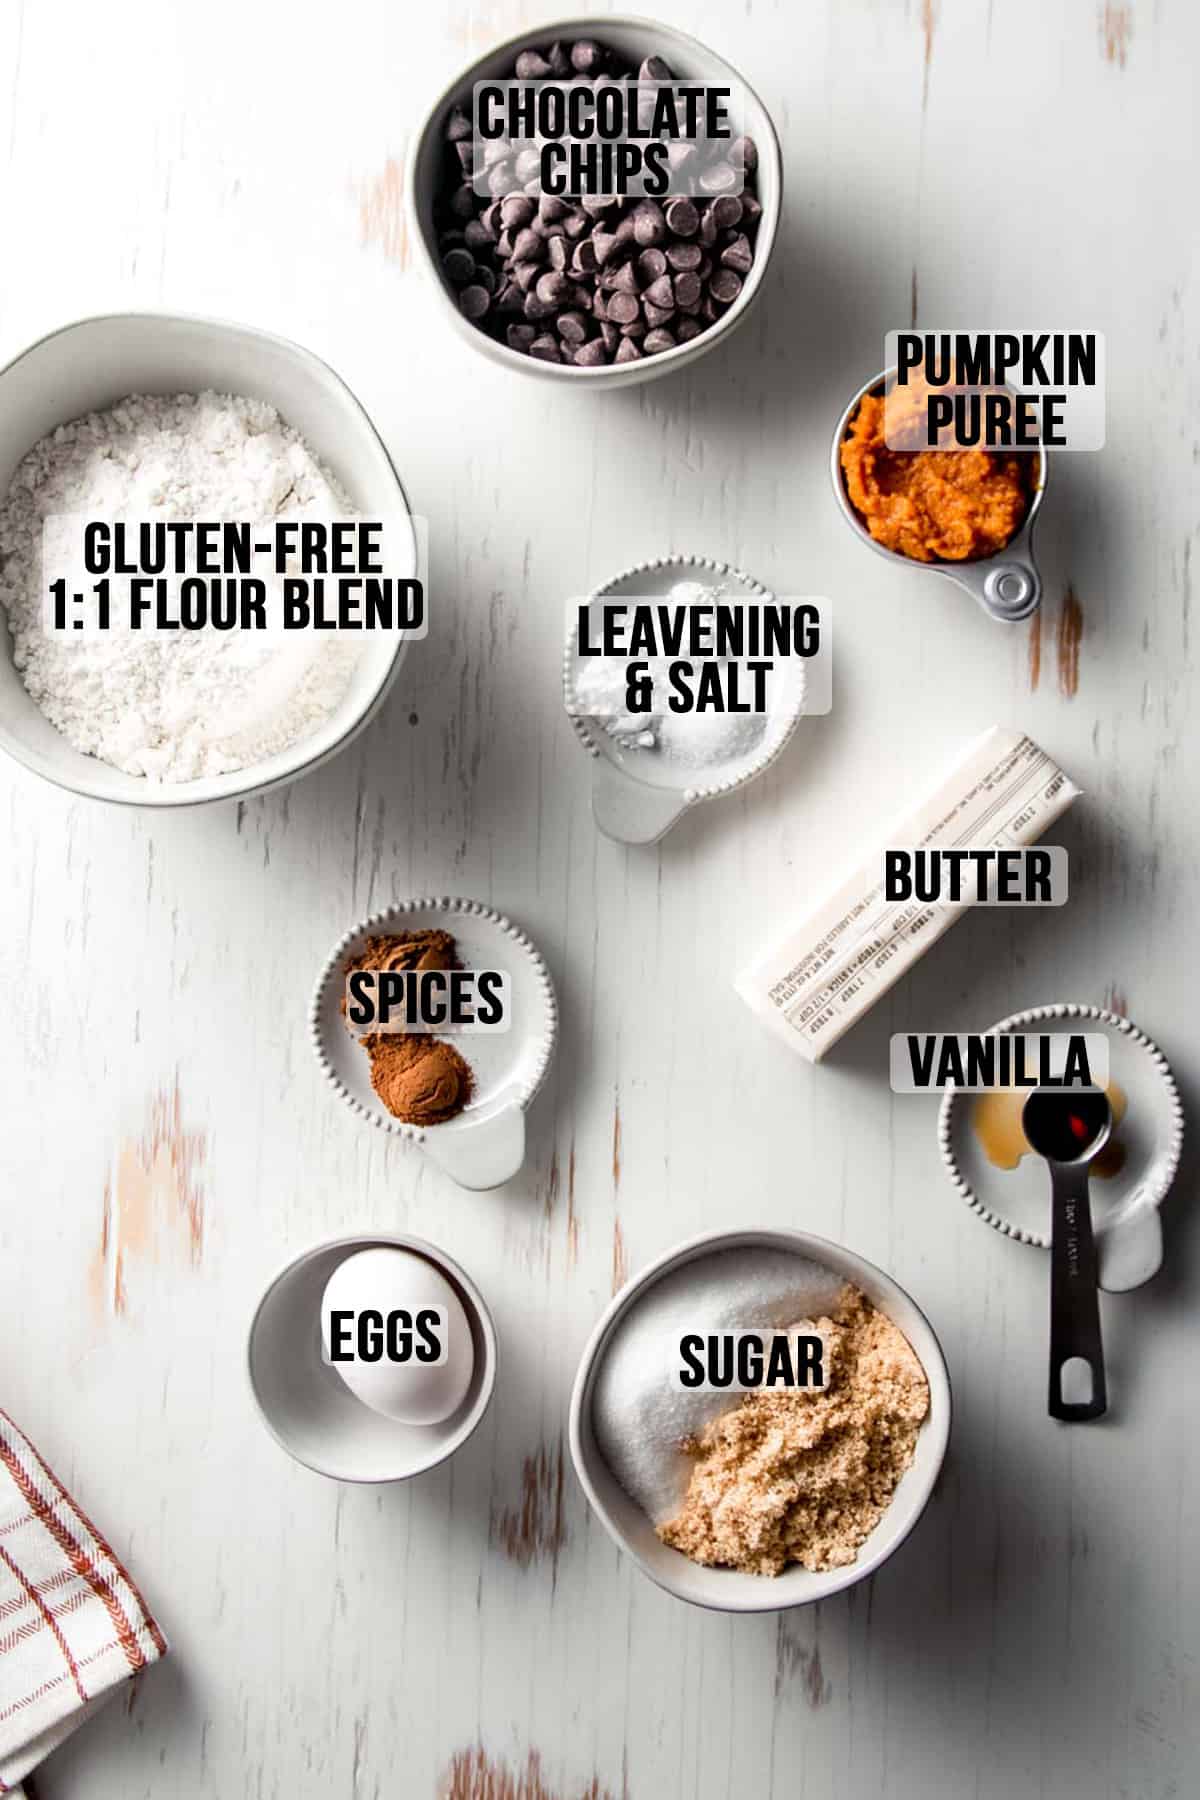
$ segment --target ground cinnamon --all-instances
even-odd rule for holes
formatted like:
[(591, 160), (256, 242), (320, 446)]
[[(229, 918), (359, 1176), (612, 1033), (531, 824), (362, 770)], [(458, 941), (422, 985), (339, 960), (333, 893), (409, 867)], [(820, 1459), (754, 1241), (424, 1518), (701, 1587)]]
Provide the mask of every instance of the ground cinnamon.
[(375, 1034), (364, 1041), (370, 1057), (372, 1086), (389, 1111), (407, 1123), (423, 1126), (445, 1122), (461, 1112), (470, 1098), (473, 1077), (468, 1063), (452, 1045), (429, 1036), (398, 1034)]
[[(459, 1114), (470, 1100), (474, 1080), (469, 1064), (453, 1046), (426, 1033), (374, 1032), (361, 1040), (370, 1060), (371, 1084), (385, 1107), (404, 1122), (420, 1126), (443, 1123)], [(368, 938), (362, 950), (346, 960), (344, 971), (347, 976), (359, 970), (398, 972), (410, 970), (452, 969), (460, 966), (454, 936), (443, 930), (428, 930), (399, 934), (380, 934)]]

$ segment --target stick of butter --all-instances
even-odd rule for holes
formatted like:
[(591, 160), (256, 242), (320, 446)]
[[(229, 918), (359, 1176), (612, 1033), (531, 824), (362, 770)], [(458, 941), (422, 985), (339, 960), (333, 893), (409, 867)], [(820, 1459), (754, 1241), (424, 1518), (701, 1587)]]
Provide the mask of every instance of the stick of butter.
[(870, 857), (862, 861), (830, 895), (734, 981), (736, 989), (753, 1011), (793, 1048), (816, 1063), (886, 993), (964, 910), (962, 904), (886, 903), (883, 897), (883, 855), (886, 848), (939, 846), (1011, 848), (1031, 844), (1064, 813), (1081, 791), (1029, 737), (994, 726), (966, 747), (944, 778), (898, 822)]

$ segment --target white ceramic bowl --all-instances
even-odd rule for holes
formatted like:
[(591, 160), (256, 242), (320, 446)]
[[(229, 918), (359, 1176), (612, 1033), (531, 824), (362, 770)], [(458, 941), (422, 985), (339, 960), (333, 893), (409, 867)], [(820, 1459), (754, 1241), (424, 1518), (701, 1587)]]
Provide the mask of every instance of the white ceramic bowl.
[[(1178, 1173), (1183, 1141), (1183, 1105), (1170, 1067), (1159, 1046), (1127, 1018), (1103, 1008), (1077, 1003), (1054, 1003), (1016, 1013), (989, 1027), (991, 1033), (1068, 1029), (1103, 1032), (1109, 1043), (1110, 1084), (1120, 1089), (1127, 1106), (1112, 1135), (1125, 1153), (1121, 1167), (1108, 1177), (1092, 1175), (1089, 1185), (1101, 1287), (1110, 1292), (1128, 1291), (1149, 1279), (1162, 1264), (1163, 1234), (1159, 1211)], [(941, 1100), (937, 1133), (943, 1165), (959, 1196), (991, 1227), (1022, 1243), (1049, 1250), (1050, 1181), (1042, 1160), (1030, 1152), (1011, 1170), (990, 1163), (971, 1126), (974, 1096), (950, 1088)]]
[[(378, 1483), (407, 1479), (436, 1466), (455, 1452), (473, 1433), (488, 1408), (497, 1376), (497, 1344), (493, 1322), (483, 1297), (466, 1273), (442, 1251), (420, 1238), (393, 1234), (351, 1235), (317, 1245), (285, 1266), (269, 1285), (254, 1314), (248, 1338), (247, 1365), (253, 1395), (267, 1427), (288, 1455), (318, 1473), (345, 1482)], [(320, 1308), (325, 1286), (337, 1266), (359, 1251), (381, 1247), (408, 1250), (429, 1261), (459, 1294), (470, 1325), (475, 1365), (465, 1399), (449, 1419), (434, 1425), (409, 1425), (372, 1410), (357, 1399), (322, 1354)]]
[[(696, 804), (732, 793), (765, 771), (783, 752), (803, 714), (807, 687), (805, 663), (788, 658), (772, 673), (762, 737), (752, 748), (704, 767), (683, 764), (652, 749), (622, 748), (598, 720), (573, 710), (574, 687), (585, 661), (578, 653), (578, 618), (572, 618), (566, 639), (563, 672), (564, 700), (575, 736), (592, 759), (592, 812), (599, 829), (612, 840), (638, 846), (658, 842), (686, 811)], [(773, 598), (761, 583), (736, 568), (708, 557), (675, 556), (655, 559), (622, 572), (591, 593), (589, 603), (666, 597), (679, 582), (691, 580), (726, 589), (736, 601), (759, 603)]]
[[(358, 923), (335, 943), (316, 982), (309, 1014), (309, 1039), (325, 1080), (356, 1115), (393, 1134), (419, 1144), (435, 1163), (463, 1187), (479, 1191), (501, 1185), (519, 1172), (526, 1152), (525, 1112), (545, 1079), (556, 1045), (558, 1017), (554, 989), (547, 965), (528, 936), (507, 918), (480, 902), (444, 896), (403, 901)], [(466, 968), (492, 967), (508, 972), (512, 986), (512, 1019), (508, 1031), (464, 1035), (459, 1044), (474, 1074), (474, 1091), (467, 1107), (455, 1118), (426, 1128), (407, 1123), (388, 1113), (371, 1086), (368, 1057), (340, 1010), (345, 992), (344, 964), (374, 934), (443, 929), (455, 935)]]
[[(749, 1230), (706, 1234), (687, 1241), (656, 1260), (622, 1289), (602, 1316), (583, 1352), (570, 1403), (569, 1438), (573, 1463), (591, 1507), (619, 1549), (625, 1550), (652, 1581), (678, 1598), (714, 1610), (745, 1613), (780, 1611), (824, 1599), (870, 1576), (904, 1542), (924, 1511), (942, 1466), (950, 1431), (951, 1393), (946, 1364), (934, 1329), (909, 1295), (880, 1269), (851, 1251), (819, 1237), (797, 1231)], [(816, 1574), (793, 1565), (775, 1579), (702, 1566), (660, 1541), (650, 1520), (620, 1486), (597, 1447), (591, 1418), (596, 1375), (608, 1343), (620, 1319), (658, 1279), (684, 1264), (716, 1251), (748, 1247), (788, 1251), (824, 1266), (855, 1286), (899, 1327), (924, 1367), (930, 1390), (930, 1413), (919, 1431), (914, 1462), (902, 1477), (889, 1507), (852, 1565)]]
[[(447, 316), (472, 345), (492, 360), (524, 375), (594, 387), (613, 388), (652, 380), (695, 362), (738, 328), (760, 293), (778, 232), (782, 195), (782, 159), (776, 130), (761, 100), (732, 66), (694, 38), (663, 23), (629, 16), (599, 14), (548, 21), (507, 39), (472, 63), (442, 93), (422, 124), (408, 166), (406, 199), (422, 259), (438, 286)], [(546, 363), (507, 348), (462, 316), (453, 289), (443, 275), (434, 226), (434, 200), (442, 175), (443, 123), (456, 103), (470, 111), (475, 83), (507, 75), (521, 50), (579, 37), (592, 37), (637, 63), (654, 54), (665, 58), (676, 79), (735, 86), (745, 95), (745, 129), (758, 149), (757, 194), (763, 208), (756, 239), (754, 261), (738, 299), (717, 322), (688, 343), (629, 364), (584, 368)]]
[[(266, 400), (299, 432), (332, 471), (360, 512), (384, 520), (390, 572), (399, 578), (417, 574), (416, 543), (406, 498), (383, 442), (354, 394), (324, 361), (290, 341), (240, 325), (166, 313), (103, 315), (69, 324), (41, 339), (0, 370), (0, 494), (6, 492), (17, 464), (39, 439), (52, 429), (91, 410), (102, 410), (132, 393), (167, 394), (211, 389)], [(281, 784), (319, 765), (341, 749), (375, 714), (400, 667), (407, 647), (404, 633), (364, 633), (362, 654), (345, 699), (320, 729), (283, 751), (237, 772), (180, 783), (150, 783), (78, 751), (51, 725), (25, 690), (12, 664), (12, 637), (0, 618), (0, 747), (45, 779), (85, 796), (137, 806), (178, 807), (238, 798)]]

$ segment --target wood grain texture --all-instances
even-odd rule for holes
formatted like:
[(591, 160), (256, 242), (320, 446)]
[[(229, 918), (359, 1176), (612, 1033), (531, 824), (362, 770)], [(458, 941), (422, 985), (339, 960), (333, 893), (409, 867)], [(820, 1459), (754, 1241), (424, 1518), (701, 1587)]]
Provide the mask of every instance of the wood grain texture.
[[(1174, 1800), (1200, 1786), (1200, 1457), (1194, 1425), (1197, 1245), (1190, 1151), (1168, 1222), (1168, 1267), (1147, 1290), (1105, 1303), (1113, 1414), (1098, 1430), (1060, 1430), (1044, 1417), (1046, 1263), (981, 1228), (941, 1178), (931, 1105), (888, 1093), (886, 1042), (892, 1029), (969, 1030), (1025, 1005), (1114, 995), (1171, 1055), (1190, 1106), (1199, 1078), (1192, 924), (1200, 907), (1194, 588), (1200, 363), (1194, 106), (1200, 14), (1176, 0), (661, 1), (662, 14), (731, 57), (769, 105), (786, 143), (786, 217), (763, 303), (728, 346), (672, 380), (600, 397), (519, 382), (460, 343), (406, 255), (396, 173), (427, 103), (469, 54), (553, 6), (365, 0), (351, 8), (12, 0), (0, 10), (1, 355), (85, 312), (156, 305), (227, 315), (292, 335), (332, 361), (366, 401), (432, 534), (432, 628), (381, 719), (337, 761), (284, 793), (168, 819), (99, 808), (0, 767), (4, 838), (1, 1285), (10, 1332), (0, 1397), (128, 1560), (174, 1645), (136, 1699), (95, 1719), (41, 1774), (44, 1800), (451, 1796), (456, 1800), (959, 1800)], [(615, 1282), (687, 1234), (743, 1224), (798, 1225), (849, 1243), (909, 1287), (942, 1334), (956, 1392), (953, 1448), (936, 1500), (911, 1542), (871, 1582), (808, 1612), (739, 1620), (682, 1609), (618, 1557), (561, 1460), (566, 1401), (579, 1353)], [(948, 586), (863, 553), (827, 493), (831, 424), (918, 303), (922, 325), (1077, 325), (1108, 334), (1108, 449), (1057, 459), (1038, 534), (1049, 603), (1041, 627), (1004, 632)], [(728, 559), (783, 592), (831, 594), (837, 610), (836, 699), (756, 785), (688, 816), (658, 849), (626, 852), (597, 837), (558, 685), (564, 600), (623, 566), (675, 550)], [(368, 910), (429, 890), (478, 896), (525, 925), (550, 960), (562, 1005), (561, 1054), (532, 1114), (528, 1167), (504, 1192), (474, 1197), (328, 1098), (303, 1037), (306, 995), (331, 941)], [(1061, 833), (1073, 856), (1067, 909), (968, 917), (816, 1071), (770, 1042), (732, 993), (730, 975), (964, 740), (993, 721), (1027, 728), (1087, 791)], [(241, 1363), (249, 1313), (273, 1269), (312, 1240), (357, 1227), (404, 1228), (441, 1242), (487, 1292), (501, 1336), (501, 1379), (488, 1419), (453, 1463), (396, 1490), (340, 1489), (290, 1465), (256, 1422)]]

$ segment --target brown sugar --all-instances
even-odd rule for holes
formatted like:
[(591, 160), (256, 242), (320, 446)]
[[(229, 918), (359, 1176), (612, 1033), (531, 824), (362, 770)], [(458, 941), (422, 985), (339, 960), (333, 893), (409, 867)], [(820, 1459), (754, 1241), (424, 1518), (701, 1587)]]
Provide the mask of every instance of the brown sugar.
[(444, 1041), (426, 1035), (378, 1033), (364, 1040), (370, 1059), (371, 1084), (386, 1108), (404, 1122), (422, 1126), (446, 1122), (462, 1111), (471, 1097), (473, 1078), (469, 1065), (456, 1049)]
[(922, 443), (927, 386), (915, 381), (886, 395), (872, 393), (863, 397), (839, 449), (848, 497), (874, 540), (887, 549), (922, 562), (976, 560), (993, 555), (1011, 541), (1024, 522), (1038, 477), (1039, 457), (980, 450), (889, 449), (888, 436), (894, 444), (907, 435)]
[(849, 1285), (830, 1316), (816, 1323), (826, 1342), (826, 1386), (819, 1390), (757, 1391), (712, 1421), (684, 1448), (695, 1460), (681, 1512), (658, 1530), (662, 1540), (700, 1563), (775, 1576), (793, 1562), (815, 1572), (851, 1564), (890, 1503), (902, 1475), (912, 1462), (919, 1429), (929, 1410), (929, 1385), (917, 1356), (897, 1327)]

